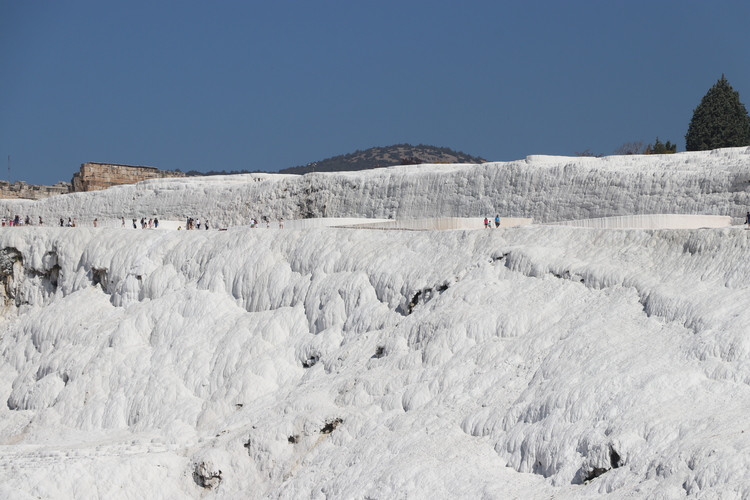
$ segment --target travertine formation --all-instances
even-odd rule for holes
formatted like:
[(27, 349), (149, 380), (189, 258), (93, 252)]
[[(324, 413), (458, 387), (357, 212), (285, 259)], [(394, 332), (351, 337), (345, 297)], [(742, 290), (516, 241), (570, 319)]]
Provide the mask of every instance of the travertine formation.
[(184, 177), (185, 174), (181, 172), (160, 170), (154, 167), (122, 165), (89, 162), (81, 165), (80, 171), (75, 173), (72, 180), (72, 191), (77, 192), (102, 190), (116, 185), (136, 183), (148, 179), (171, 177)]
[(0, 198), (5, 199), (17, 199), (40, 200), (54, 195), (67, 193), (71, 191), (71, 184), (66, 182), (59, 182), (53, 186), (45, 185), (30, 185), (22, 181), (17, 181), (13, 183), (6, 181), (0, 181)]
[(80, 220), (96, 218), (100, 220), (157, 216), (161, 220), (184, 220), (191, 215), (209, 219), (213, 227), (249, 225), (251, 219), (272, 221), (326, 217), (393, 219), (451, 217), (509, 217), (532, 218), (538, 223), (620, 216), (665, 214), (730, 216), (735, 224), (743, 223), (750, 204), (750, 147), (664, 155), (639, 155), (586, 158), (530, 156), (526, 160), (468, 165), (431, 165), (395, 167), (351, 173), (313, 173), (300, 176), (262, 173), (240, 175), (155, 179), (114, 189), (51, 198), (30, 204), (19, 200), (0, 200), (0, 213), (39, 215), (45, 219), (76, 216)]

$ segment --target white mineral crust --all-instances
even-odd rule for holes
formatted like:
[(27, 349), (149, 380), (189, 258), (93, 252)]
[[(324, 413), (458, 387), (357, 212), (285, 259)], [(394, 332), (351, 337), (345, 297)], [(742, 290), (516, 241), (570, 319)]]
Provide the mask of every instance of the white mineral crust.
[[(223, 231), (155, 231), (111, 228), (0, 227), (0, 288), (4, 306), (0, 329), (0, 498), (591, 498), (613, 492), (613, 498), (745, 498), (750, 496), (750, 265), (750, 233), (741, 227), (667, 230), (607, 229), (533, 225), (489, 230), (414, 231), (318, 228), (273, 230), (238, 227)], [(434, 200), (429, 215), (468, 215), (443, 213), (432, 189), (449, 179), (455, 189), (466, 180), (464, 195), (443, 196), (446, 206), (459, 206), (479, 185), (517, 179), (505, 203), (526, 207), (516, 215), (553, 219), (587, 215), (690, 212), (738, 217), (750, 191), (739, 182), (749, 174), (750, 155), (743, 149), (658, 157), (576, 160), (540, 158), (498, 166), (440, 166), (437, 173), (413, 167), (375, 172), (313, 176), (331, 192), (343, 193), (346, 182), (362, 187), (361, 200), (329, 199), (341, 218), (383, 214), (375, 205), (382, 182), (409, 196), (385, 195), (379, 201), (419, 215), (421, 199)], [(291, 207), (296, 199), (278, 197), (281, 187), (303, 186), (305, 181), (290, 177), (257, 182), (258, 190), (247, 195), (233, 179), (156, 181), (94, 193), (55, 197), (32, 205), (39, 211), (100, 214), (136, 203), (163, 214), (205, 206), (227, 222), (244, 222), (245, 214), (231, 215), (232, 201), (265, 193), (267, 206)], [(602, 201), (626, 171), (640, 170), (640, 184), (617, 187), (635, 195), (628, 208), (612, 193), (611, 206), (585, 207), (587, 198), (545, 196), (550, 204), (534, 208), (555, 176), (571, 168)]]

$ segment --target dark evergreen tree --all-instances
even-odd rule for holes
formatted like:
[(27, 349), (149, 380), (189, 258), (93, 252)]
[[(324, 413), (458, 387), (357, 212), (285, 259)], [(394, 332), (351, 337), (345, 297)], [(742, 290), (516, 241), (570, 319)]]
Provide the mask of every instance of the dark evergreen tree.
[(746, 146), (750, 144), (750, 118), (745, 107), (739, 100), (739, 93), (733, 89), (723, 74), (721, 79), (707, 92), (694, 112), (685, 137), (687, 151), (711, 150), (716, 148)]
[(676, 144), (672, 144), (669, 140), (666, 144), (661, 142), (658, 136), (654, 144), (649, 144), (646, 149), (645, 154), (671, 154), (676, 152)]

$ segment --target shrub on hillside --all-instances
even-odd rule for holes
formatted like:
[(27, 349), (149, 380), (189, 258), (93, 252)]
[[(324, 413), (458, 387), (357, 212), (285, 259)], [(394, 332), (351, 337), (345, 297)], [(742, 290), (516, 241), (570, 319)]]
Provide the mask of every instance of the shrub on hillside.
[(631, 142), (627, 142), (617, 148), (614, 152), (615, 155), (631, 155), (642, 154), (645, 150), (644, 146), (642, 141), (635, 141)]
[(669, 141), (662, 143), (657, 136), (654, 144), (650, 144), (646, 147), (645, 154), (671, 154), (676, 152), (677, 146)]

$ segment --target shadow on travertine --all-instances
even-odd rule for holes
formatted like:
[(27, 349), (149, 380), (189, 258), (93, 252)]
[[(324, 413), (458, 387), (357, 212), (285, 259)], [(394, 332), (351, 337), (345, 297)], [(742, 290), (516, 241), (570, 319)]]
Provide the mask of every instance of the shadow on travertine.
[(598, 229), (693, 229), (730, 227), (732, 218), (728, 216), (706, 215), (664, 214), (649, 214), (647, 215), (631, 215), (557, 222), (549, 224)]
[[(693, 229), (730, 227), (732, 217), (713, 215), (657, 214), (638, 215), (618, 216), (549, 223), (555, 225), (600, 229)], [(390, 219), (309, 219), (288, 221), (286, 227), (294, 229), (300, 229), (326, 226), (365, 229), (426, 230), (484, 229), (484, 220), (480, 218), (439, 217), (437, 218)], [(524, 218), (501, 217), (500, 228), (516, 227), (532, 225), (534, 219)], [(490, 219), (490, 227), (495, 228), (494, 220)]]
[[(484, 228), (484, 220), (478, 217), (470, 218), (446, 217), (432, 218), (399, 219), (380, 221), (371, 221), (366, 219), (359, 223), (343, 225), (338, 227), (346, 227), (368, 229), (387, 229), (410, 230), (446, 230), (469, 229), (480, 229)], [(533, 220), (530, 218), (518, 218), (502, 217), (500, 220), (500, 227), (504, 228), (531, 225)], [(490, 220), (491, 227), (495, 227), (494, 220)]]

